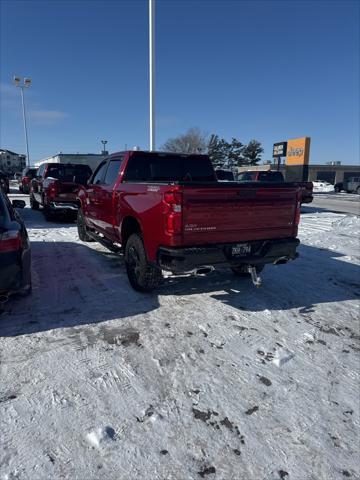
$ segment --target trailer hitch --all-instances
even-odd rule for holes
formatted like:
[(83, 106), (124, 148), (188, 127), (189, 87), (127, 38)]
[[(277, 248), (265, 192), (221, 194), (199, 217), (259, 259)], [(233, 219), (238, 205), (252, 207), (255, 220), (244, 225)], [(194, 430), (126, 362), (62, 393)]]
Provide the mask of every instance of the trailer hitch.
[(262, 280), (260, 276), (258, 274), (256, 270), (256, 267), (252, 266), (248, 266), (248, 271), (251, 276), (251, 279), (254, 285), (254, 286), (259, 287), (262, 285)]

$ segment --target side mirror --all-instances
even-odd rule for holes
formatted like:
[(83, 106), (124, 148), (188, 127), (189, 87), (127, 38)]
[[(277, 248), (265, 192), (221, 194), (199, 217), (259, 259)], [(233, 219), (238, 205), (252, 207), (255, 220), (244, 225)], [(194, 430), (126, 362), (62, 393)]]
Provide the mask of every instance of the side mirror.
[(26, 204), (27, 203), (23, 200), (12, 200), (12, 202), (11, 202), (13, 207), (16, 208), (25, 208)]

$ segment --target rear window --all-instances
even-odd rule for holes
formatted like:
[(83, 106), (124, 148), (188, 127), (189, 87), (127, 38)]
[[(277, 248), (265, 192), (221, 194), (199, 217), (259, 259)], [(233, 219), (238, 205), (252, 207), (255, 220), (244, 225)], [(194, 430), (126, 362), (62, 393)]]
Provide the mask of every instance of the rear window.
[(259, 174), (259, 181), (262, 182), (276, 182), (280, 183), (285, 181), (281, 172), (276, 171), (274, 172), (263, 172)]
[(218, 179), (219, 180), (223, 180), (234, 181), (234, 176), (233, 172), (224, 170), (216, 170), (216, 175)]
[(64, 165), (58, 164), (60, 165), (53, 165), (48, 167), (47, 173), (47, 177), (50, 177), (58, 179), (62, 181), (67, 181), (72, 182), (75, 176), (76, 178), (80, 177), (89, 178), (92, 172), (90, 168), (86, 165)]
[(201, 182), (217, 181), (212, 165), (208, 157), (188, 156), (184, 156), (166, 154), (157, 156), (134, 155), (130, 159), (126, 171), (124, 181), (152, 182), (174, 182), (178, 181)]
[(238, 181), (253, 181), (254, 177), (255, 177), (255, 173), (253, 172), (243, 172), (245, 173), (240, 173), (238, 176)]

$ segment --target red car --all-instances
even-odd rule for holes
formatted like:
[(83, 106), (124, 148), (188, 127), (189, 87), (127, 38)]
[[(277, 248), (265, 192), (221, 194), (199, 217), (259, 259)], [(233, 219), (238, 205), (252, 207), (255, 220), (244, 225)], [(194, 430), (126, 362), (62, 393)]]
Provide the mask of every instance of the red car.
[(218, 182), (209, 156), (135, 151), (129, 151), (112, 155), (101, 163), (87, 184), (79, 189), (78, 232), (82, 241), (98, 241), (115, 251), (123, 251), (129, 280), (132, 286), (139, 291), (149, 291), (159, 284), (163, 270), (179, 273), (197, 270), (208, 271), (213, 265), (229, 264), (235, 273), (241, 275), (250, 273), (255, 284), (259, 284), (257, 273), (268, 263), (285, 263), (297, 257), (296, 249), (300, 241), (296, 238), (300, 214), (300, 188), (292, 184)]
[(25, 167), (25, 168), (22, 172), (21, 176), (18, 181), (19, 185), (19, 190), (20, 192), (28, 194), (30, 191), (31, 180), (36, 177), (37, 168), (35, 167)]

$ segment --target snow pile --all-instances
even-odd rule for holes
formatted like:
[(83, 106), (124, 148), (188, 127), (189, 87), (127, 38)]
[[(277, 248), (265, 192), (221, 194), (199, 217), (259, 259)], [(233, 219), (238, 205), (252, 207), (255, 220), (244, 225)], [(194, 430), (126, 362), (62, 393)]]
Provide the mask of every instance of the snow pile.
[(344, 235), (354, 236), (360, 239), (360, 217), (356, 216), (347, 216), (343, 218), (334, 222), (333, 227), (335, 232)]

